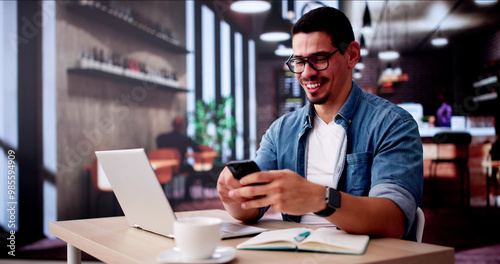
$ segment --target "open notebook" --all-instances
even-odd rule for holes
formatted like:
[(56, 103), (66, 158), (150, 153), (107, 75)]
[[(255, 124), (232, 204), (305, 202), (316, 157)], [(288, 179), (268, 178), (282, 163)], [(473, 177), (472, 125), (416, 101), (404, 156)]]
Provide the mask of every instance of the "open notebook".
[(307, 251), (328, 253), (351, 254), (364, 254), (370, 239), (369, 235), (359, 235), (349, 234), (344, 231), (332, 228), (321, 228), (314, 230), (310, 228), (304, 227), (302, 228), (297, 228), (277, 230), (262, 233), (238, 245), (236, 249), (269, 250), (280, 250)]
[[(177, 219), (166, 196), (159, 182), (143, 148), (140, 149), (113, 150), (107, 151), (95, 151), (98, 161), (104, 172), (130, 225), (134, 227), (142, 229), (172, 238), (173, 238), (173, 223)], [(262, 228), (227, 222), (223, 222), (222, 238), (236, 237), (257, 234), (268, 230)]]

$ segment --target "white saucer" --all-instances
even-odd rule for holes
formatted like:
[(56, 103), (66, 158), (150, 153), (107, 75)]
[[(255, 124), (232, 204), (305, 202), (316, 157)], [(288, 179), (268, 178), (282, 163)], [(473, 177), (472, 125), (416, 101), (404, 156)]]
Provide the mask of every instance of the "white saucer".
[(218, 246), (210, 259), (196, 260), (183, 260), (181, 254), (180, 249), (176, 247), (170, 250), (165, 251), (159, 254), (157, 258), (157, 262), (168, 263), (226, 263), (232, 260), (236, 257), (237, 250), (232, 247)]

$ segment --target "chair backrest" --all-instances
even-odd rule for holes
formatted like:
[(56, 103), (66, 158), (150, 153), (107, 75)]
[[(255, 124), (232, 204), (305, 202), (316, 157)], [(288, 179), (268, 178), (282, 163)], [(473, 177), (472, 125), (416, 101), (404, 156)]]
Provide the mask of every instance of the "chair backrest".
[(154, 149), (150, 151), (149, 150), (148, 156), (149, 160), (153, 159), (160, 160), (164, 159), (167, 160), (175, 160), (180, 161), (178, 165), (172, 167), (172, 172), (174, 175), (178, 174), (180, 169), (181, 155), (179, 150), (175, 148), (157, 148), (159, 149)]
[(466, 132), (456, 132), (450, 131), (448, 132), (441, 132), (434, 135), (432, 139), (435, 144), (436, 142), (437, 154), (437, 159), (440, 159), (440, 144), (452, 144), (457, 147), (457, 155), (462, 161), (467, 162), (469, 154), (469, 145), (472, 139), (470, 133)]
[(425, 216), (421, 208), (419, 207), (418, 207), (416, 212), (417, 216), (416, 236), (417, 242), (421, 243), (423, 235), (425, 223)]

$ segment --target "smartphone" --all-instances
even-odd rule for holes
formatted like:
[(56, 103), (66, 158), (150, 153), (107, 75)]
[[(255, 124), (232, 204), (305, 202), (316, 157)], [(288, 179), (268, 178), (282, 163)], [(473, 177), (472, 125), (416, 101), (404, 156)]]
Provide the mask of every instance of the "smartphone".
[(260, 171), (260, 169), (256, 163), (252, 160), (241, 160), (239, 161), (230, 161), (226, 163), (226, 165), (229, 169), (235, 178), (239, 180), (240, 179), (249, 174)]

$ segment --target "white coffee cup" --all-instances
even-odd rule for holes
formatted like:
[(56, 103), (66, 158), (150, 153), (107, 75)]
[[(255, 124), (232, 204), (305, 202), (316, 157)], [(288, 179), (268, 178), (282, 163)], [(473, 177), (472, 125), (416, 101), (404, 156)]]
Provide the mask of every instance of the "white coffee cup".
[(211, 258), (221, 239), (221, 230), (222, 222), (219, 218), (205, 217), (193, 217), (189, 218), (178, 219), (174, 223), (174, 236), (176, 244), (179, 249), (184, 260), (196, 260), (209, 259)]

